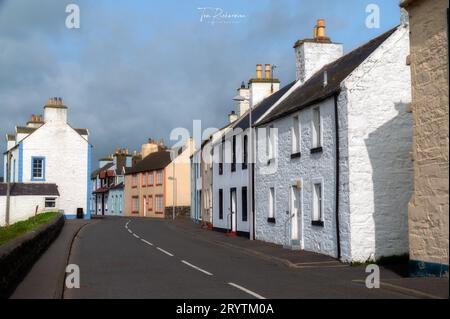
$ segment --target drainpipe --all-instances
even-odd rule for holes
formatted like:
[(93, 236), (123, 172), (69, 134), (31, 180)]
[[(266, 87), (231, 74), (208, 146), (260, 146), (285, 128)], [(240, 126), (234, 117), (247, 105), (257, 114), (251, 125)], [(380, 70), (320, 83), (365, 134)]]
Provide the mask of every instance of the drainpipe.
[(339, 192), (340, 176), (339, 161), (340, 157), (339, 142), (339, 130), (338, 107), (338, 94), (335, 94), (334, 97), (335, 119), (335, 125), (336, 147), (336, 174), (335, 178), (336, 182), (335, 198), (336, 222), (336, 229), (337, 251), (338, 259), (341, 260), (341, 250), (340, 235), (339, 212)]

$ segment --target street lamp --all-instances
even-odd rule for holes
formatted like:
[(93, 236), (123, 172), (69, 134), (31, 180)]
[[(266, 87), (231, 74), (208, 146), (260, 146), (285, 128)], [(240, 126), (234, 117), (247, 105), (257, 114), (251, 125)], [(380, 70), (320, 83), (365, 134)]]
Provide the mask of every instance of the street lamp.
[(249, 147), (248, 145), (249, 153), (249, 164), (250, 162), (248, 176), (249, 191), (247, 195), (249, 205), (250, 219), (250, 240), (254, 240), (254, 224), (253, 201), (253, 140), (252, 117), (252, 104), (249, 98), (244, 97), (240, 95), (238, 95), (232, 99), (237, 102), (242, 102), (249, 101)]

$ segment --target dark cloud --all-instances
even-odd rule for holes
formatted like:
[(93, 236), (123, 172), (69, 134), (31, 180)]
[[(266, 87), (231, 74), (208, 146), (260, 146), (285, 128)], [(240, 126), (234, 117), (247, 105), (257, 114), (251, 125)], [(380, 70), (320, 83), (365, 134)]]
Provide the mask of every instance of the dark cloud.
[[(121, 9), (111, 8), (111, 2), (71, 1), (81, 6), (81, 30), (69, 30), (65, 28), (65, 3), (58, 0), (27, 1), (23, 0), (0, 1), (0, 131), (2, 135), (13, 131), (14, 125), (25, 123), (31, 113), (39, 113), (49, 96), (62, 96), (69, 107), (69, 120), (73, 126), (89, 128), (95, 159), (113, 151), (116, 146), (138, 149), (148, 137), (168, 139), (171, 129), (177, 127), (191, 128), (193, 119), (201, 119), (204, 127), (221, 127), (226, 121), (226, 115), (234, 106), (231, 100), (242, 80), (248, 80), (254, 73), (255, 63), (272, 63), (278, 65), (277, 74), (285, 85), (295, 77), (293, 44), (299, 37), (310, 36), (313, 23), (319, 12), (326, 12), (327, 1), (271, 1), (249, 13), (249, 2), (241, 8), (248, 18), (235, 25), (210, 25), (200, 22), (196, 12), (193, 18), (183, 18), (156, 6), (148, 12), (142, 12), (121, 2), (113, 2)], [(344, 19), (327, 14), (337, 24), (345, 24)], [(199, 6), (194, 3), (187, 9), (195, 12)], [(2, 150), (6, 146), (2, 140)], [(184, 9), (188, 2), (183, 2)]]

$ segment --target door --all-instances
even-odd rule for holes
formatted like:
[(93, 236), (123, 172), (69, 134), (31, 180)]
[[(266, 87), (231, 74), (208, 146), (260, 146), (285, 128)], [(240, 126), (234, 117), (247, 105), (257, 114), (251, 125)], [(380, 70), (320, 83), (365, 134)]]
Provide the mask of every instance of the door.
[(103, 193), (101, 196), (102, 200), (101, 201), (101, 210), (102, 216), (105, 215), (105, 198)]
[(299, 243), (301, 236), (300, 231), (301, 233), (301, 227), (299, 227), (299, 221), (301, 221), (301, 204), (300, 191), (296, 186), (292, 186), (291, 189), (291, 206), (290, 204), (291, 210), (291, 244), (299, 244)]
[(231, 232), (236, 232), (236, 222), (237, 220), (236, 215), (237, 207), (236, 202), (237, 204), (236, 192), (236, 188), (232, 188), (230, 191), (230, 214), (231, 228)]

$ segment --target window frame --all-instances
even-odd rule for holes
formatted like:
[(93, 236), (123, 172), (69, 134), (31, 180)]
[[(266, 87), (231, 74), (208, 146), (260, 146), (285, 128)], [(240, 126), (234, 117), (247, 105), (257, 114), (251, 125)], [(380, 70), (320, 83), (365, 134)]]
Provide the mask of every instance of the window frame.
[(291, 147), (292, 145), (291, 154), (294, 155), (299, 154), (301, 151), (301, 129), (300, 116), (298, 113), (297, 115), (293, 116), (292, 120), (291, 139)]
[[(44, 208), (47, 209), (51, 209), (56, 208), (56, 202), (57, 198), (55, 197), (45, 197), (44, 202)], [(48, 206), (47, 204), (48, 202), (52, 202), (53, 204), (53, 206)]]
[(132, 209), (132, 214), (139, 214), (140, 208), (140, 203), (139, 196), (132, 196), (132, 204), (131, 211)]
[[(313, 227), (314, 226), (323, 226), (324, 224), (324, 184), (323, 179), (316, 179), (312, 181), (312, 214), (311, 219)], [(320, 196), (318, 196), (317, 190), (316, 186), (320, 186)]]
[(275, 223), (276, 217), (276, 191), (275, 187), (269, 187), (269, 197), (268, 203), (269, 207), (267, 221), (270, 223)]
[[(46, 158), (42, 156), (32, 156), (31, 161), (31, 181), (45, 181), (46, 179)], [(34, 162), (38, 160), (42, 161), (41, 172), (41, 177), (34, 177)]]
[(312, 126), (312, 135), (311, 133), (312, 142), (311, 140), (312, 145), (312, 149), (317, 149), (322, 147), (323, 145), (323, 137), (322, 139), (323, 130), (322, 117), (321, 110), (320, 106), (317, 106), (312, 109), (312, 116), (311, 120)]

